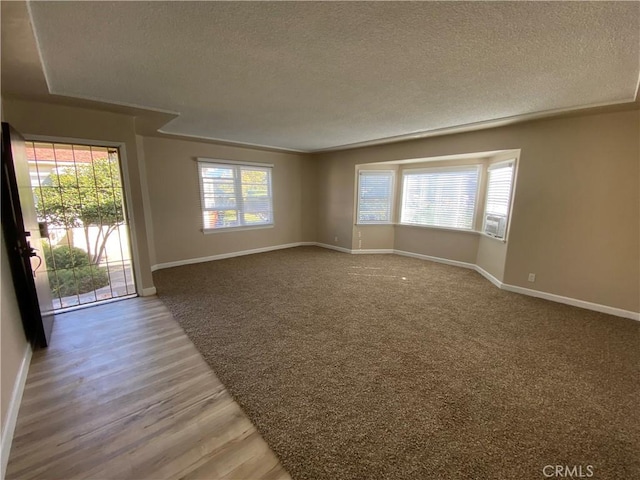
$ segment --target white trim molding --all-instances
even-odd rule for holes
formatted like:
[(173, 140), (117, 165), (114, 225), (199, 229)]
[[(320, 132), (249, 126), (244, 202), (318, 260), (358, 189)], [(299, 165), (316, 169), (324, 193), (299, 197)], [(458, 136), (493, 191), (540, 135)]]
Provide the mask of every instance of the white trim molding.
[(350, 254), (354, 252), (350, 249), (343, 247), (327, 244), (315, 242), (311, 242), (310, 245), (314, 245), (322, 248), (329, 249), (337, 251), (344, 253), (348, 253)]
[(27, 343), (22, 362), (15, 381), (12, 394), (4, 422), (4, 427), (1, 438), (0, 454), (1, 460), (1, 474), (0, 478), (4, 480), (18, 415), (20, 406), (25, 387), (32, 355), (32, 347)]
[(405, 251), (399, 250), (394, 250), (393, 252), (398, 255), (421, 259), (444, 264), (470, 269), (475, 269), (475, 265), (471, 263), (437, 257)]
[(355, 249), (350, 251), (350, 253), (355, 254), (394, 254), (396, 250), (392, 249)]
[(143, 288), (141, 294), (142, 297), (152, 296), (156, 295), (157, 291), (155, 286), (151, 287), (145, 288)]
[(228, 164), (244, 166), (256, 166), (264, 168), (273, 168), (275, 164), (269, 163), (248, 162), (242, 161), (230, 160), (213, 158), (203, 157), (195, 157), (195, 159), (198, 163), (213, 164), (218, 165), (223, 164)]
[(521, 294), (578, 307), (603, 313), (634, 320), (640, 321), (640, 313), (600, 304), (590, 302), (569, 297), (566, 297), (550, 293), (508, 284), (503, 284), (501, 288), (507, 291)]
[(479, 266), (475, 264), (475, 270), (492, 283), (497, 287), (501, 289), (503, 289), (504, 284), (494, 276)]
[(636, 100), (640, 86), (640, 77), (636, 92), (633, 98), (606, 102), (601, 102), (574, 107), (568, 107), (528, 113), (464, 124), (455, 126), (438, 128), (376, 139), (311, 150), (310, 153), (321, 153), (347, 150), (391, 143), (414, 140), (432, 137), (456, 134), (481, 130), (497, 128), (540, 119), (555, 118), (574, 112), (579, 113), (594, 109), (631, 103)]
[(395, 254), (417, 258), (475, 270), (498, 288), (507, 291), (544, 299), (555, 302), (569, 305), (615, 316), (640, 321), (640, 313), (609, 306), (540, 291), (517, 286), (504, 283), (478, 265), (470, 263), (463, 262), (409, 252), (394, 250)]
[[(393, 254), (425, 260), (474, 270), (491, 282), (495, 286), (500, 289), (582, 308), (629, 319), (640, 321), (640, 313), (563, 296), (503, 283), (493, 275), (474, 263), (465, 262), (395, 249), (353, 249), (317, 242), (298, 242), (265, 247), (254, 249), (227, 253), (210, 256), (177, 261), (157, 264), (151, 267), (152, 271), (167, 268), (217, 260), (301, 246), (316, 246), (349, 254)], [(155, 294), (155, 287), (143, 290), (143, 296)], [(154, 293), (146, 293), (152, 291)]]
[[(241, 256), (267, 252), (277, 250), (290, 248), (307, 245), (316, 246), (314, 245), (323, 246), (314, 242), (298, 242), (293, 243), (270, 246), (247, 250), (225, 253), (210, 256), (194, 258), (156, 264), (151, 266), (151, 271), (155, 271), (168, 268), (211, 261), (219, 260)], [(330, 249), (330, 246), (325, 247)]]

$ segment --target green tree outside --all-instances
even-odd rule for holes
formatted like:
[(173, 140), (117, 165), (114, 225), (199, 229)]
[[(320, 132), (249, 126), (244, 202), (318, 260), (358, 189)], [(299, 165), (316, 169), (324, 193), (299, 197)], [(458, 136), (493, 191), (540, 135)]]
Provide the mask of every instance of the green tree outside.
[[(92, 264), (99, 264), (104, 254), (108, 237), (124, 222), (123, 199), (119, 178), (118, 163), (113, 157), (94, 160), (91, 164), (76, 164), (62, 168), (50, 175), (35, 192), (37, 216), (51, 226), (61, 227), (66, 229), (83, 228), (90, 260)], [(91, 226), (99, 229), (95, 242), (91, 243), (89, 233)]]

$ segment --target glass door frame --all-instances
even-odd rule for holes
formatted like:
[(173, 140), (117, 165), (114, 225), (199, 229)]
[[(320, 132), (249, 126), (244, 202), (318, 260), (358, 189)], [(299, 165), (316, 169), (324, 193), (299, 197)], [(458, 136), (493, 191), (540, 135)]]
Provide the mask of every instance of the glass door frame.
[(133, 203), (131, 198), (133, 197), (127, 159), (126, 146), (124, 142), (118, 142), (103, 140), (90, 140), (79, 138), (74, 138), (57, 136), (37, 135), (23, 134), (27, 142), (33, 142), (54, 143), (99, 147), (106, 147), (118, 149), (119, 166), (119, 170), (122, 183), (123, 193), (124, 213), (128, 227), (127, 232), (129, 244), (131, 252), (132, 272), (136, 293), (131, 295), (94, 302), (61, 309), (60, 313), (71, 310), (88, 307), (122, 299), (130, 298), (135, 295), (140, 296), (144, 296), (144, 291), (141, 282), (142, 277), (139, 256), (138, 241), (136, 233), (136, 221), (130, 207)]

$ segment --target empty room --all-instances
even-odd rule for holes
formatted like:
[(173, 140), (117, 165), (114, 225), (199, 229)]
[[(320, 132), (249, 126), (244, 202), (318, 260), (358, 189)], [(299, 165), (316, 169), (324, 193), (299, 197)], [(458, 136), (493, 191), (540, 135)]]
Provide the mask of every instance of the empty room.
[(1, 479), (193, 479), (274, 480), (640, 478), (640, 2), (370, 2), (0, 1), (1, 13), (2, 213), (0, 352)]

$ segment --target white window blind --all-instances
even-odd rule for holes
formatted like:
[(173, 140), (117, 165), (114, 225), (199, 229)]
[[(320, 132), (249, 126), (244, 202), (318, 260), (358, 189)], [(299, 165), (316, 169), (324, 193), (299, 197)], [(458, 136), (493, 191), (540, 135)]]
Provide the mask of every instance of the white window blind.
[(474, 218), (478, 184), (479, 169), (476, 165), (471, 167), (441, 168), (418, 171), (406, 171), (403, 175), (403, 190), (401, 214), (401, 223), (460, 229), (473, 229)]
[(271, 176), (272, 169), (269, 165), (265, 167), (250, 165), (217, 163), (200, 161), (198, 163), (200, 181), (203, 230), (215, 230), (227, 228), (268, 225), (273, 224), (273, 214)]
[(357, 216), (359, 224), (378, 224), (391, 223), (392, 217), (392, 204), (394, 173), (393, 171), (359, 171), (358, 206), (358, 211)]
[(488, 175), (486, 199), (484, 223), (483, 230), (486, 234), (499, 239), (505, 239), (511, 198), (513, 180), (514, 162), (510, 161), (491, 166), (488, 170)]
[(507, 164), (500, 164), (494, 167), (488, 168), (488, 181), (485, 214), (507, 217), (509, 212), (514, 164), (511, 162)]

